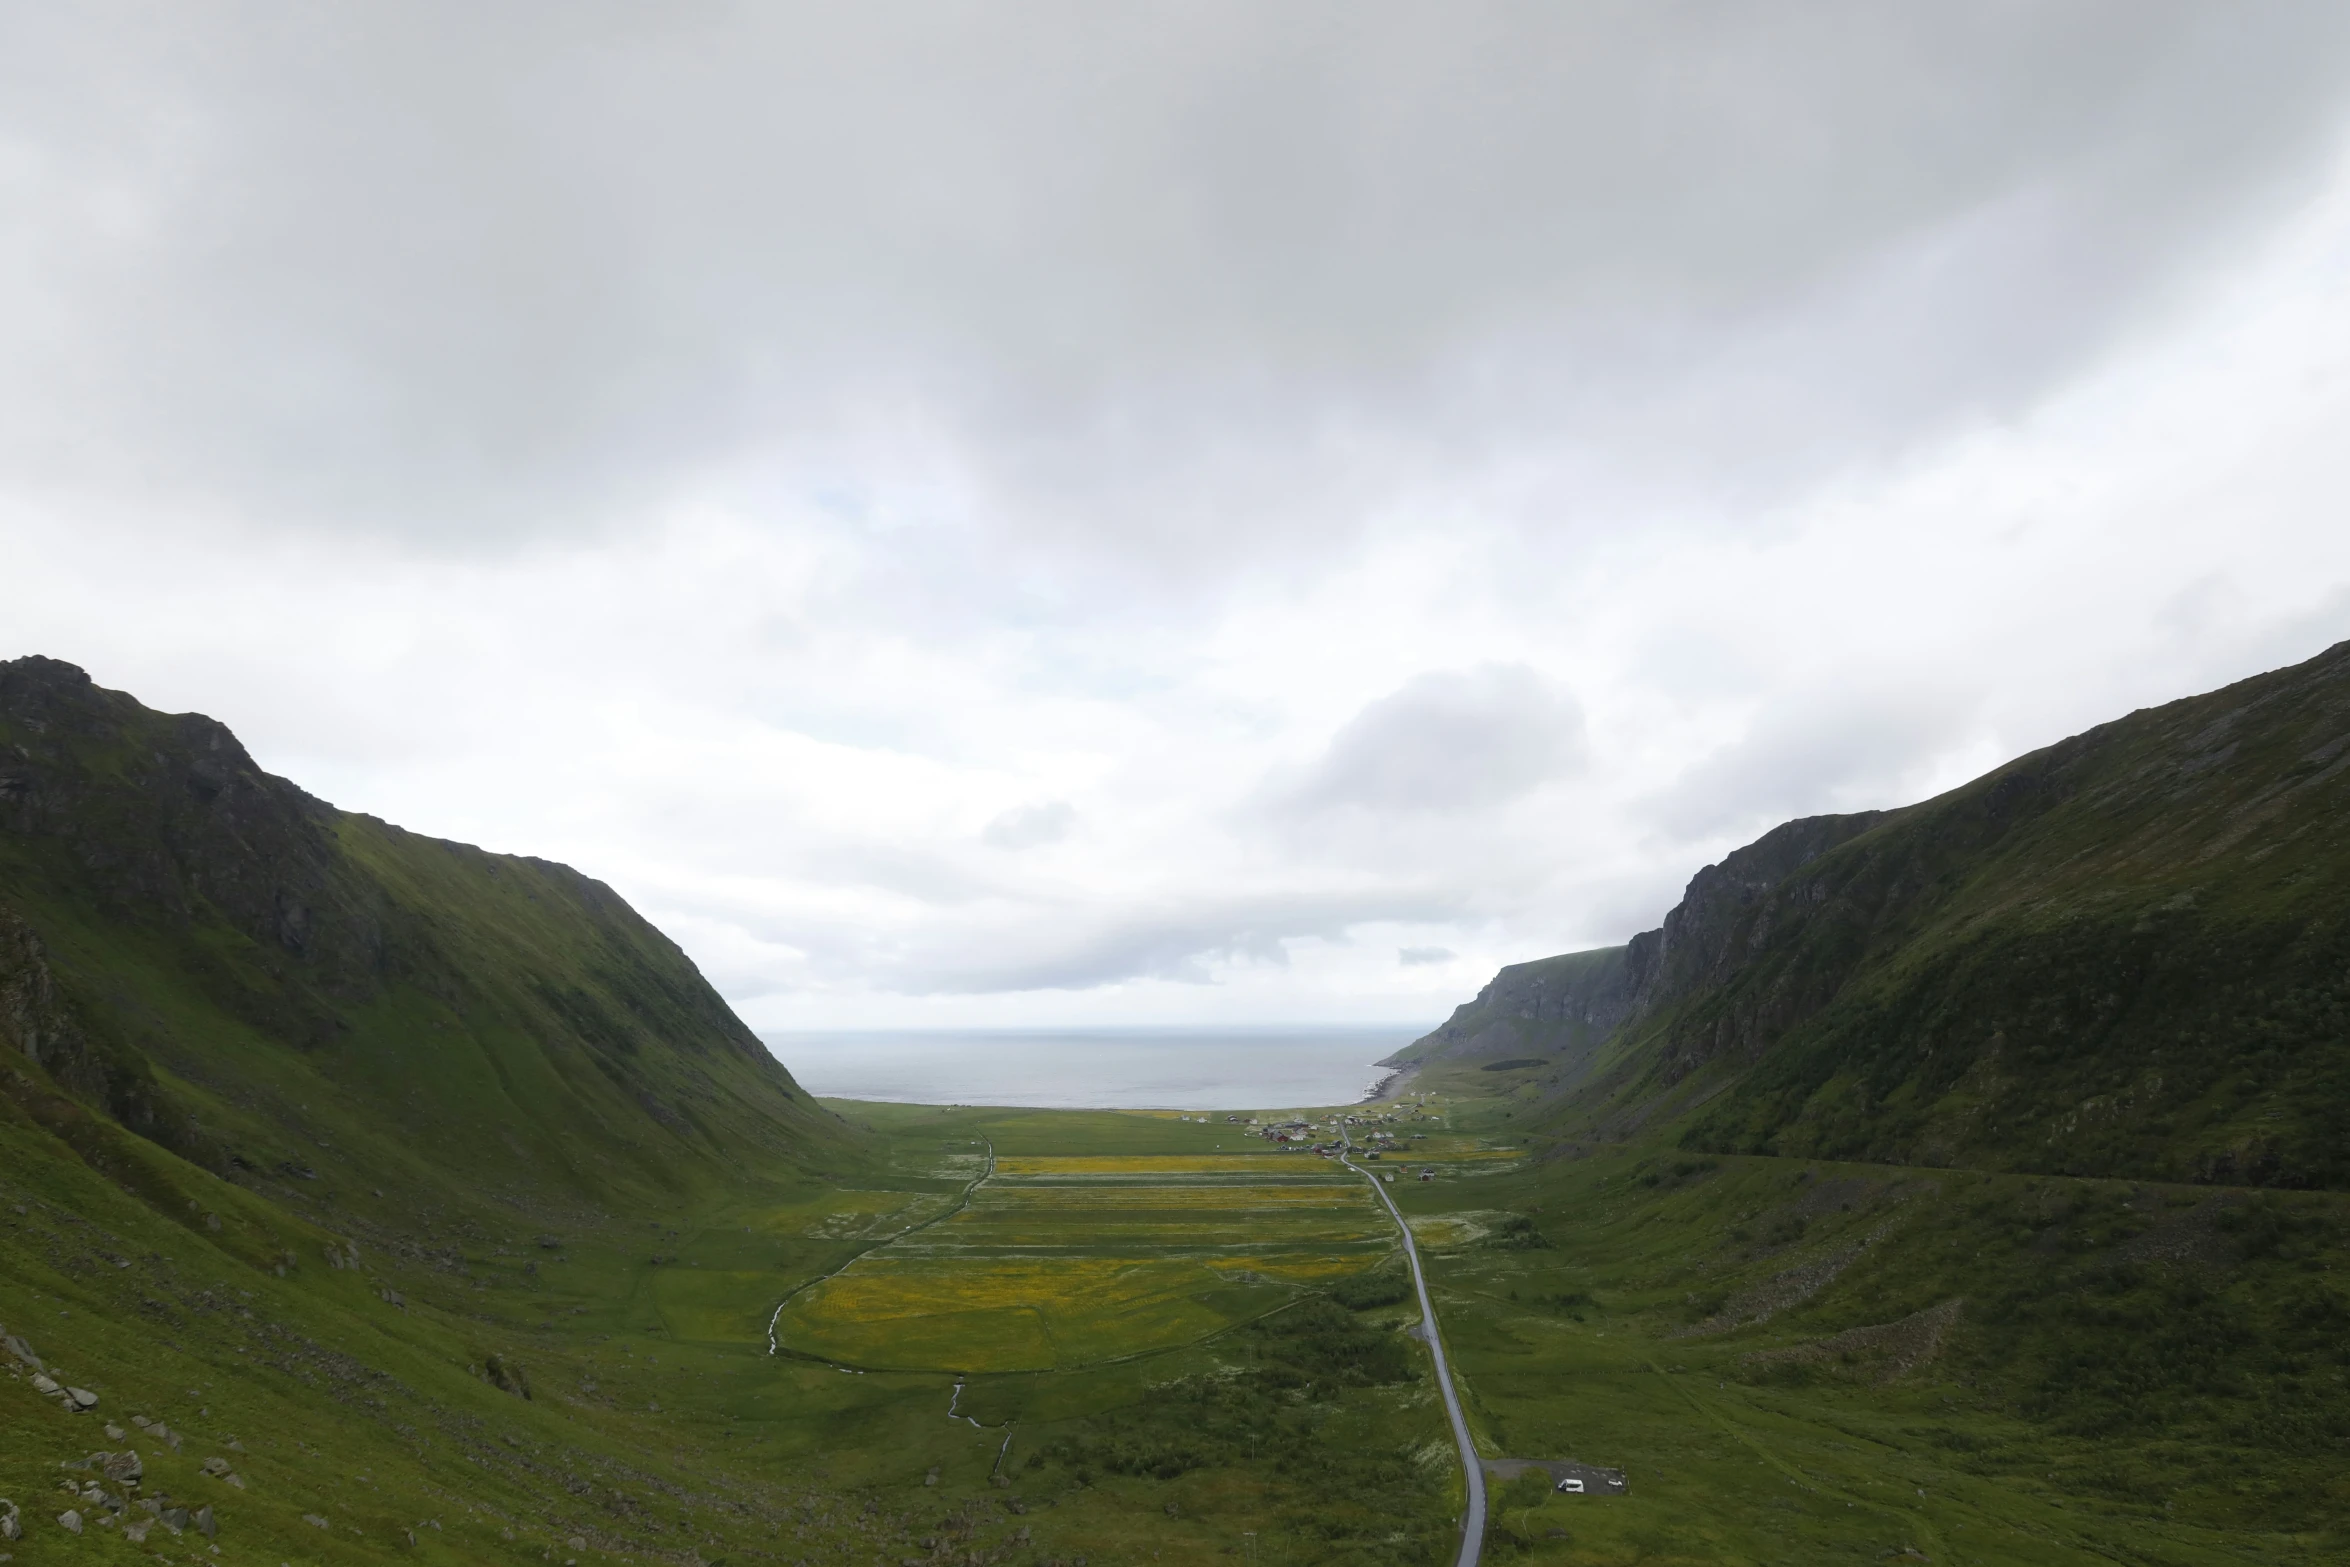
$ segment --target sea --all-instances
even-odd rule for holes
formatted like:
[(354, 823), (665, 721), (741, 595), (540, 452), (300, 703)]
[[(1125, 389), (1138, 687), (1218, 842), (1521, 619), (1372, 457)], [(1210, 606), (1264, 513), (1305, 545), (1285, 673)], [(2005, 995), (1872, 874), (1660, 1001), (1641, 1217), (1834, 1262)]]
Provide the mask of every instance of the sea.
[(806, 1089), (819, 1096), (892, 1102), (1080, 1108), (1255, 1109), (1335, 1105), (1363, 1100), (1389, 1073), (1374, 1063), (1426, 1033), (1432, 1024), (1201, 1028), (1151, 1027), (1039, 1030), (879, 1030), (771, 1033), (762, 1037)]

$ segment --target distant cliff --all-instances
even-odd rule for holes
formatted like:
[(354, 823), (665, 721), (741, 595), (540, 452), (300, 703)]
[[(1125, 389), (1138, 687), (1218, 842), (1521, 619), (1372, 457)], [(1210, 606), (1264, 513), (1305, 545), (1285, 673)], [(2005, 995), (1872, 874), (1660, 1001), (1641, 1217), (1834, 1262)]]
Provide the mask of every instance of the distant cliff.
[(1588, 1058), (1589, 1050), (1631, 1016), (1634, 993), (1626, 960), (1629, 949), (1620, 945), (1503, 967), (1473, 1000), (1459, 1006), (1445, 1024), (1380, 1063), (1399, 1068), (1442, 1060), (1478, 1064), (1534, 1058), (1578, 1062)]

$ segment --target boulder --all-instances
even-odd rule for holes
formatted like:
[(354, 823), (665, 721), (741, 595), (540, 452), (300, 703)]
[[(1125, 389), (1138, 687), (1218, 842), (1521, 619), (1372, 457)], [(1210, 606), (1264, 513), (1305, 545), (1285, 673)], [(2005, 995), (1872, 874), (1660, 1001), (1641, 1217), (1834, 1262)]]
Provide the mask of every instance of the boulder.
[(203, 1473), (210, 1476), (217, 1477), (228, 1472), (231, 1467), (227, 1460), (218, 1456), (210, 1456), (201, 1461), (200, 1467)]
[(187, 1525), (189, 1518), (188, 1510), (183, 1507), (172, 1506), (164, 1509), (160, 1515), (160, 1522), (175, 1534), (182, 1532)]
[(34, 1389), (45, 1396), (54, 1395), (62, 1391), (60, 1385), (44, 1373), (36, 1372), (29, 1380)]
[(95, 1393), (78, 1387), (67, 1387), (66, 1392), (77, 1409), (86, 1410), (95, 1407), (99, 1400)]
[(193, 1519), (193, 1524), (197, 1531), (209, 1539), (217, 1536), (217, 1524), (212, 1508), (207, 1505), (197, 1510)]
[(77, 1510), (68, 1509), (58, 1516), (58, 1523), (70, 1533), (81, 1534), (83, 1525), (81, 1517)]

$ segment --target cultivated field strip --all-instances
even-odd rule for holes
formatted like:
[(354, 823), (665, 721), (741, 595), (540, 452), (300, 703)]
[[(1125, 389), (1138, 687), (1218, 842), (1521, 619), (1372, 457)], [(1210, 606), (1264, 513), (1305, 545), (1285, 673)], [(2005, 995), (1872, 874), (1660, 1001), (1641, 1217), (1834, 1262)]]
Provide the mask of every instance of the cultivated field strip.
[(779, 1338), (797, 1350), (856, 1366), (991, 1371), (1072, 1368), (1192, 1342), (1291, 1300), (1299, 1289), (1373, 1265), (1393, 1247), (1393, 1231), (1358, 1181), (1345, 1172), (1291, 1171), (1264, 1157), (1004, 1158), (954, 1215), (872, 1252), (790, 1302), (776, 1322)]

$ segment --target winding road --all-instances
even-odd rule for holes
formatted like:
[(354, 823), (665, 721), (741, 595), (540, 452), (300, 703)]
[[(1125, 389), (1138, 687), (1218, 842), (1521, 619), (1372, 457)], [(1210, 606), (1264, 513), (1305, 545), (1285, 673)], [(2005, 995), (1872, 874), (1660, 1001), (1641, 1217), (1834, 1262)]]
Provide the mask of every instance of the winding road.
[[(1433, 1356), (1437, 1380), (1462, 1463), (1468, 1500), (1457, 1567), (1478, 1567), (1486, 1518), (1486, 1498), (1482, 1465), (1470, 1435), (1449, 1368), (1423, 1270), (1410, 1228), (1375, 1172), (1370, 1172), (1343, 1155), (1342, 1162), (1364, 1176), (1400, 1230), (1421, 1308), (1424, 1338)], [(1350, 1151), (1352, 1138), (1344, 1138)]]

